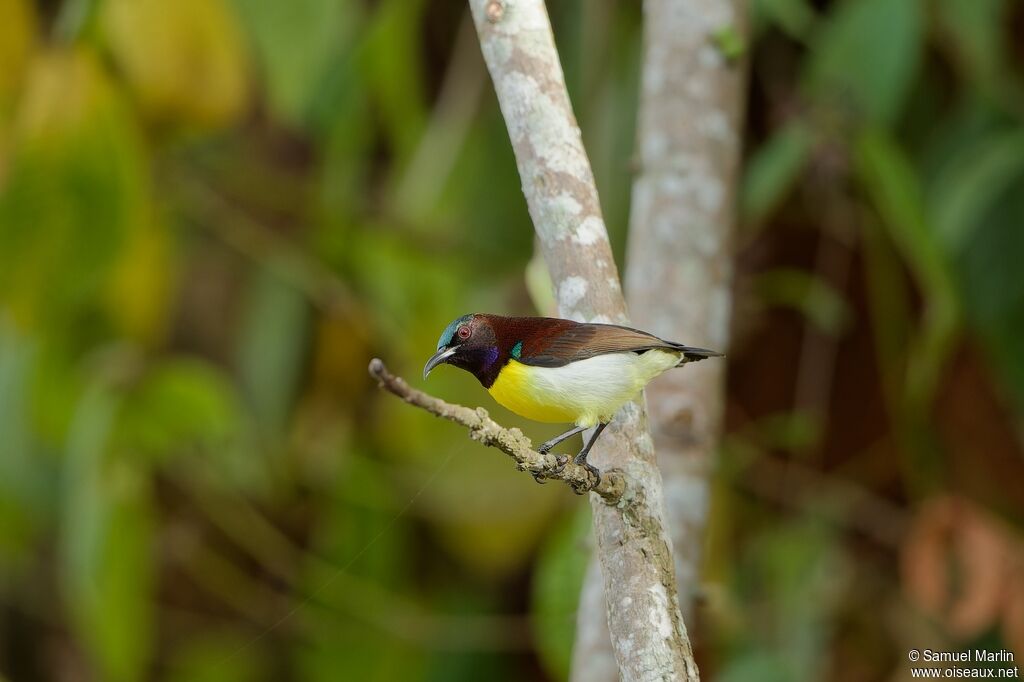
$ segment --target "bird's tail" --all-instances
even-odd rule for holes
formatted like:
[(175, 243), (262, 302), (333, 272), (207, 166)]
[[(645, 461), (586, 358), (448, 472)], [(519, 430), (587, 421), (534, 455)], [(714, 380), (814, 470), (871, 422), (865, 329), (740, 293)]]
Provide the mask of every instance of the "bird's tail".
[(683, 358), (676, 366), (680, 366), (688, 362), (692, 362), (702, 360), (706, 358), (717, 357), (724, 357), (723, 353), (707, 349), (685, 346), (679, 346), (678, 349), (683, 352)]

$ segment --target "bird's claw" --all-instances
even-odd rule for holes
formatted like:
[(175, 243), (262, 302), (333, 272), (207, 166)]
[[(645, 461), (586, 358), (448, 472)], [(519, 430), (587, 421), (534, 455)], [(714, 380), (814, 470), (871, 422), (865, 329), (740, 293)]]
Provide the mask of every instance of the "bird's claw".
[(592, 491), (598, 487), (602, 479), (601, 473), (599, 469), (586, 461), (580, 462), (578, 463), (582, 466), (593, 476), (593, 483), (586, 488), (582, 488), (578, 491), (580, 494)]
[(568, 456), (562, 455), (558, 455), (556, 458), (557, 464), (555, 468), (540, 472), (531, 472), (531, 474), (537, 483), (542, 484), (546, 483), (546, 479), (551, 476), (559, 474), (563, 471), (569, 460)]
[(594, 490), (599, 486), (602, 479), (601, 473), (599, 469), (585, 460), (574, 459), (574, 463), (586, 469), (588, 473), (586, 480), (582, 481), (573, 480), (571, 485), (574, 491), (578, 495), (583, 495)]

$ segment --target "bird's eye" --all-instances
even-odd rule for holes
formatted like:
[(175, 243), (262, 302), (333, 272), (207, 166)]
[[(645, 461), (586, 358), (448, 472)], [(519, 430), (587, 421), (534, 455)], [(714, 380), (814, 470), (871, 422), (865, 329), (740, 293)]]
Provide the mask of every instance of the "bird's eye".
[(471, 334), (471, 329), (467, 326), (460, 326), (457, 331), (457, 335), (461, 340), (465, 340), (469, 338)]

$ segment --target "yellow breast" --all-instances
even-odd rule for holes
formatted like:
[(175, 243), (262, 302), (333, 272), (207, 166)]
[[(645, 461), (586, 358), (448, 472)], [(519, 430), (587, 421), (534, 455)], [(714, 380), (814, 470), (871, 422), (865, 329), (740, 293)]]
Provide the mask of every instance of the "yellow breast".
[(600, 422), (608, 422), (623, 404), (636, 397), (646, 384), (655, 376), (678, 364), (680, 353), (652, 349), (646, 353), (610, 353), (575, 362), (559, 367), (538, 367), (524, 364), (512, 359), (502, 369), (489, 391), (498, 403), (520, 415), (536, 421), (563, 423), (571, 422), (589, 428)]
[(536, 421), (552, 423), (562, 423), (575, 422), (578, 416), (573, 405), (563, 405), (548, 392), (544, 391), (540, 382), (532, 375), (540, 369), (525, 365), (515, 360), (511, 360), (502, 369), (497, 378), (488, 391), (498, 403), (519, 415)]

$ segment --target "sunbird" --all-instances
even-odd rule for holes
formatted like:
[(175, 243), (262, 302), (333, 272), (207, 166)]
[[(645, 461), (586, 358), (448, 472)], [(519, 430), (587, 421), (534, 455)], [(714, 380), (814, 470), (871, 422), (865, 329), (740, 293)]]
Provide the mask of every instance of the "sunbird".
[(472, 373), (498, 403), (519, 415), (535, 421), (553, 423), (573, 423), (574, 427), (541, 444), (537, 451), (546, 453), (563, 441), (587, 429), (597, 427), (574, 459), (574, 463), (585, 466), (600, 483), (600, 471), (587, 462), (587, 455), (616, 412), (626, 403), (635, 398), (653, 378), (674, 367), (711, 357), (722, 357), (721, 353), (665, 340), (647, 332), (620, 325), (577, 322), (565, 319), (538, 317), (509, 317), (478, 313), (464, 315), (451, 322), (440, 336), (436, 351), (424, 367), (424, 380), (438, 364), (446, 363)]

